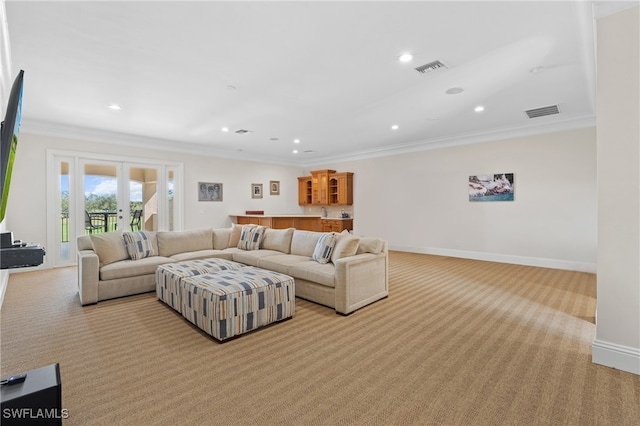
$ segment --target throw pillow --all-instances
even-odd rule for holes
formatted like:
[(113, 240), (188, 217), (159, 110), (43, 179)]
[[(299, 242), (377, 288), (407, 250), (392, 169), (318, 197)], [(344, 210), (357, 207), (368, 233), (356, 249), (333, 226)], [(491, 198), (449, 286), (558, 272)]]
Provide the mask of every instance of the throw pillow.
[(122, 231), (114, 231), (110, 232), (97, 234), (91, 234), (90, 237), (95, 253), (98, 255), (100, 267), (121, 260), (129, 259), (129, 256), (122, 237)]
[(335, 233), (331, 232), (332, 233), (324, 233), (319, 239), (315, 247), (314, 252), (311, 259), (321, 264), (325, 264), (329, 262), (336, 244), (337, 238)]
[(228, 244), (228, 248), (235, 247), (237, 247), (239, 242), (243, 226), (258, 226), (256, 225), (244, 225), (232, 224), (231, 227), (231, 232)]
[(260, 248), (260, 244), (265, 231), (266, 227), (262, 226), (248, 225), (250, 226), (243, 226), (237, 248), (245, 250), (256, 250)]
[(123, 238), (129, 255), (132, 260), (136, 260), (155, 255), (151, 238), (149, 234), (145, 231), (139, 231), (135, 232), (123, 232)]
[(355, 255), (359, 246), (360, 238), (349, 234), (343, 234), (341, 233), (338, 238), (336, 245), (332, 254), (331, 261), (335, 263), (335, 261), (341, 258)]

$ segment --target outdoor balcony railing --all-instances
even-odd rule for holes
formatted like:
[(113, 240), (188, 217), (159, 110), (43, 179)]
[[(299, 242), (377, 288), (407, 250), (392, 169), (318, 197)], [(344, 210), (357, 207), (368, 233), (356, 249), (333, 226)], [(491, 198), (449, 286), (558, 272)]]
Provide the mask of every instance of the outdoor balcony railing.
[[(89, 235), (91, 233), (100, 233), (114, 231), (117, 227), (117, 214), (114, 212), (89, 212), (89, 218), (90, 216), (92, 226), (90, 228), (88, 223), (85, 224), (85, 235)], [(61, 242), (69, 242), (69, 217), (68, 213), (61, 213)]]

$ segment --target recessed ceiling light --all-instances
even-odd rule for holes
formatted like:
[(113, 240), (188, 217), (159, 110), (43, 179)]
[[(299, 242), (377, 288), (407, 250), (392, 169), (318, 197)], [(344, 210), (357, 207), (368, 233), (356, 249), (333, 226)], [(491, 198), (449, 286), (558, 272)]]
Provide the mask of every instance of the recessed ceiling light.
[(392, 130), (396, 130), (400, 127), (397, 125), (392, 125), (391, 128)]
[(227, 127), (222, 127), (221, 130), (223, 132), (228, 132), (229, 130), (229, 128)]
[(120, 105), (116, 104), (110, 104), (109, 103), (108, 108), (115, 111), (118, 111), (122, 109)]
[(295, 139), (294, 142), (295, 144), (299, 144), (300, 142), (300, 140), (299, 139)]
[(413, 55), (409, 53), (404, 53), (398, 57), (399, 61), (404, 63), (409, 62), (413, 59)]
[(474, 111), (478, 113), (484, 111), (485, 107), (481, 105), (474, 107)]
[(459, 87), (453, 87), (446, 90), (445, 93), (448, 94), (452, 95), (461, 93), (465, 90), (463, 88)]
[(293, 154), (297, 154), (298, 152), (298, 150), (293, 150), (293, 152), (292, 150)]

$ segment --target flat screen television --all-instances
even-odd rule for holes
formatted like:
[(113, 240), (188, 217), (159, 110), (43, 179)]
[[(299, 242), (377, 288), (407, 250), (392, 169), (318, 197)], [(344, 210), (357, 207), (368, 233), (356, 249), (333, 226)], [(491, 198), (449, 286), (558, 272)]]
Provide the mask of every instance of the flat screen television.
[(0, 203), (0, 222), (4, 221), (6, 210), (12, 171), (18, 139), (21, 117), (24, 71), (21, 69), (13, 84), (10, 93), (4, 119), (2, 123), (0, 135), (0, 158), (1, 162), (0, 167), (0, 187), (2, 191)]

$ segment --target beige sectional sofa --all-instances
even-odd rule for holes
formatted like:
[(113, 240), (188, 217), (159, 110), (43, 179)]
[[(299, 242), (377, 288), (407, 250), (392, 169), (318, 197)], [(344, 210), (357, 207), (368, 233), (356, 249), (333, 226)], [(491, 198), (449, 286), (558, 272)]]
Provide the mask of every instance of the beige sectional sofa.
[[(120, 231), (79, 237), (77, 241), (78, 253), (78, 275), (79, 295), (82, 306), (113, 298), (147, 292), (155, 291), (155, 272), (158, 265), (191, 259), (222, 258), (290, 275), (295, 279), (295, 296), (334, 308), (338, 313), (348, 314), (373, 302), (388, 296), (388, 247), (386, 241), (376, 238), (357, 237), (345, 232), (332, 235), (336, 242), (329, 259), (318, 258), (319, 241), (324, 233), (292, 229), (262, 229), (254, 249), (247, 249), (242, 243), (244, 237), (243, 226), (234, 225), (230, 228), (148, 232), (143, 234), (148, 247), (143, 256), (131, 252), (132, 246), (125, 243), (124, 233)], [(126, 236), (130, 240), (135, 232)], [(251, 225), (245, 225), (247, 231)]]

